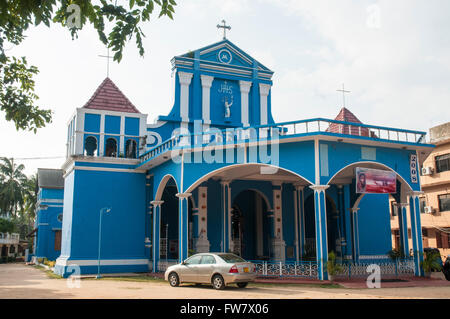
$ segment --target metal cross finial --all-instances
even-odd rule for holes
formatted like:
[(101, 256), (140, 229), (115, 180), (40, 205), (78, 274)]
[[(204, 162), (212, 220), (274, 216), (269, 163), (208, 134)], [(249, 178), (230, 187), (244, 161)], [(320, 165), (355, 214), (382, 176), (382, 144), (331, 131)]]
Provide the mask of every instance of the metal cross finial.
[(109, 48), (107, 49), (107, 53), (106, 57), (105, 55), (99, 55), (99, 57), (101, 57), (106, 58), (107, 64), (107, 77), (109, 77), (109, 65), (110, 59), (112, 59), (114, 58), (110, 56), (109, 53)]
[(342, 92), (343, 96), (343, 107), (345, 107), (345, 95), (346, 93), (350, 93), (352, 91), (349, 91), (345, 90), (345, 87), (343, 83), (342, 88), (341, 90), (337, 90), (338, 92)]
[(222, 20), (223, 25), (219, 24), (217, 26), (218, 29), (222, 28), (224, 33), (223, 39), (225, 40), (226, 38), (226, 30), (231, 30), (231, 26), (227, 26), (226, 23), (226, 21), (224, 20)]

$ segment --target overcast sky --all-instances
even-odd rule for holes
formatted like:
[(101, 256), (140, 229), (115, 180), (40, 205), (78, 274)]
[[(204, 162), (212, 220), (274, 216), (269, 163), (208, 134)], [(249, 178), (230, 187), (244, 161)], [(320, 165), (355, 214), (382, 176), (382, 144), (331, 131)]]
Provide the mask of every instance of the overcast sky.
[[(149, 114), (149, 123), (159, 115), (167, 115), (172, 106), (174, 92), (170, 60), (173, 56), (185, 53), (221, 40), (221, 33), (215, 26), (224, 18), (232, 27), (227, 38), (275, 72), (272, 93), (272, 111), (275, 122), (316, 117), (334, 118), (342, 106), (342, 96), (336, 91), (344, 84), (351, 92), (347, 97), (347, 106), (363, 123), (424, 131), (450, 120), (450, 0), (354, 0), (326, 1), (292, 0), (178, 0), (174, 22), (167, 18), (155, 19), (143, 26), (146, 37), (144, 41), (146, 52), (144, 59), (140, 57), (133, 41), (128, 44), (122, 62), (111, 64), (110, 77), (141, 112)], [(8, 54), (28, 57), (29, 63), (39, 67), (40, 72), (36, 79), (36, 93), (40, 96), (39, 105), (54, 110), (53, 123), (35, 133), (16, 132), (13, 124), (4, 121), (4, 113), (0, 114), (0, 155), (17, 158), (65, 156), (66, 124), (77, 107), (83, 106), (106, 76), (106, 60), (97, 56), (107, 53), (94, 30), (87, 26), (74, 41), (67, 30), (59, 26), (31, 28), (24, 43), (10, 49)], [(29, 175), (39, 167), (59, 168), (65, 159), (23, 161)]]

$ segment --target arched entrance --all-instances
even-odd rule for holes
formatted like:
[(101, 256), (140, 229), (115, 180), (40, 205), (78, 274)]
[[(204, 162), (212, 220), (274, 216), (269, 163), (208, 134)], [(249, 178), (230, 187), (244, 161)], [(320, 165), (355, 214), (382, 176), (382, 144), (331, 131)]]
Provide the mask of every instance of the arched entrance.
[(248, 260), (264, 260), (270, 257), (270, 228), (267, 199), (258, 191), (249, 189), (241, 192), (236, 196), (232, 204), (231, 219), (231, 236), (233, 252)]
[(160, 260), (177, 260), (179, 256), (178, 247), (178, 233), (179, 217), (178, 219), (179, 211), (178, 199), (176, 196), (178, 190), (174, 180), (171, 178), (167, 183), (163, 191), (161, 199), (164, 203), (161, 205), (160, 242)]
[[(406, 223), (406, 216), (407, 196), (412, 190), (410, 185), (399, 174), (389, 167), (381, 163), (375, 162), (357, 162), (343, 168), (334, 175), (327, 184), (332, 188), (339, 187), (340, 191), (337, 197), (340, 223), (344, 234), (341, 238), (341, 242), (345, 245), (343, 253), (347, 259), (351, 259), (356, 263), (364, 260), (387, 259), (388, 253), (392, 248), (391, 217), (391, 210), (400, 212)], [(371, 173), (371, 190), (366, 192), (362, 190), (357, 179), (357, 167)], [(376, 186), (378, 191), (373, 191)]]

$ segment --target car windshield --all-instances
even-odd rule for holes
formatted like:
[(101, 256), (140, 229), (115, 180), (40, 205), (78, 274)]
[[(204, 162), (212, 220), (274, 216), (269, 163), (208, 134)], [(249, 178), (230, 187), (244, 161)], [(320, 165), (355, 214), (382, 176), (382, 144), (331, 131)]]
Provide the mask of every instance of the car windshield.
[(226, 263), (234, 263), (241, 262), (245, 262), (247, 261), (237, 255), (231, 254), (219, 254), (218, 256), (223, 259)]

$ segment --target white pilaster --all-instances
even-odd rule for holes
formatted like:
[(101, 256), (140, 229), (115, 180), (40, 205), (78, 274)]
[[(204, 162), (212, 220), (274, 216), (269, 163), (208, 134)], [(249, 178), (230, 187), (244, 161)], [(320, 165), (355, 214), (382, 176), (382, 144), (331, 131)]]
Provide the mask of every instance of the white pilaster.
[(260, 125), (264, 125), (268, 124), (268, 96), (272, 85), (259, 83), (260, 91)]
[(240, 85), (241, 97), (241, 121), (244, 127), (250, 126), (249, 125), (249, 94), (252, 83), (253, 82), (245, 81), (239, 81)]
[(210, 116), (210, 91), (214, 77), (205, 75), (201, 75), (202, 93), (202, 115), (203, 123), (205, 124), (209, 124), (211, 123)]
[[(123, 153), (124, 157), (126, 156), (125, 151), (125, 117), (123, 114), (120, 118), (120, 131), (119, 154)], [(138, 145), (137, 147), (139, 147)]]
[[(84, 153), (83, 145), (84, 143), (84, 134), (81, 132), (84, 132), (84, 121), (85, 113), (82, 113), (77, 111), (76, 120), (76, 126), (74, 130), (73, 129), (75, 136), (75, 153), (76, 155), (80, 155)], [(70, 155), (72, 154), (72, 148), (70, 148), (69, 156)], [(97, 147), (97, 153), (98, 151), (98, 145)]]
[(104, 141), (105, 123), (105, 114), (101, 114), (100, 117), (100, 135), (98, 148), (99, 152), (98, 156), (104, 156)]
[(193, 75), (192, 73), (180, 72), (178, 73), (180, 85), (180, 118), (181, 116), (183, 122), (188, 122), (189, 120), (189, 86), (191, 82)]

